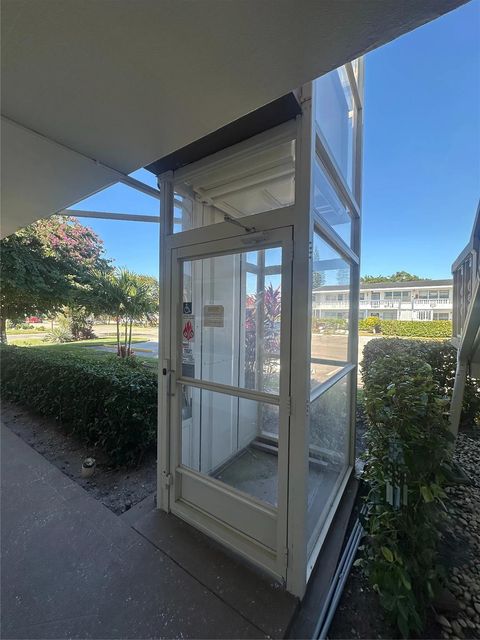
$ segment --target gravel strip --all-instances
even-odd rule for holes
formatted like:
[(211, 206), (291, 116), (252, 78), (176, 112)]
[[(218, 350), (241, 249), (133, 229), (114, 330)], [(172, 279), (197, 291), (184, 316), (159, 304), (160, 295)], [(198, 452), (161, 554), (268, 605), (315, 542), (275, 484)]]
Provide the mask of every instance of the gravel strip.
[[(454, 597), (452, 611), (443, 613), (437, 616), (437, 622), (442, 626), (442, 635), (443, 639), (460, 638), (480, 638), (480, 439), (460, 433), (457, 440), (454, 458), (471, 480), (471, 485), (461, 484), (447, 488), (448, 498), (447, 505), (449, 516), (445, 537), (446, 546), (456, 550), (456, 566), (451, 566), (448, 573), (448, 588)], [(445, 559), (448, 567), (448, 555)]]

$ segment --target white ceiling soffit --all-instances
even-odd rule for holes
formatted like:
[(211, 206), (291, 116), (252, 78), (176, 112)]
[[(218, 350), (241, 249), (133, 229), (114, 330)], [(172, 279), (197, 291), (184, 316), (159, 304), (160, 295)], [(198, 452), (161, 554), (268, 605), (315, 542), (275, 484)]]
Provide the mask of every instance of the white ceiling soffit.
[(29, 222), (64, 208), (114, 181), (108, 170), (75, 156), (75, 151), (127, 174), (209, 133), (355, 57), (463, 4), (463, 0), (244, 0), (2, 0), (2, 116), (69, 148), (65, 151), (2, 120), (2, 235)]

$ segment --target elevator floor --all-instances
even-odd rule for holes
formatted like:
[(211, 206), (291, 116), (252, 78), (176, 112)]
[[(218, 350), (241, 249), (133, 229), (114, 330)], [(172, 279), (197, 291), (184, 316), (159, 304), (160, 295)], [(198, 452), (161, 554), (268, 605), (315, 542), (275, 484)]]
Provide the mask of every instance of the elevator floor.
[[(224, 466), (213, 477), (247, 494), (277, 507), (278, 481), (278, 458), (276, 454), (265, 451), (251, 445)], [(309, 526), (313, 527), (320, 516), (330, 497), (339, 474), (327, 467), (323, 468), (319, 465), (310, 465), (308, 485), (308, 496)]]
[(251, 496), (275, 506), (277, 505), (278, 456), (258, 449), (253, 446), (248, 446), (241, 454), (226, 465), (213, 477)]

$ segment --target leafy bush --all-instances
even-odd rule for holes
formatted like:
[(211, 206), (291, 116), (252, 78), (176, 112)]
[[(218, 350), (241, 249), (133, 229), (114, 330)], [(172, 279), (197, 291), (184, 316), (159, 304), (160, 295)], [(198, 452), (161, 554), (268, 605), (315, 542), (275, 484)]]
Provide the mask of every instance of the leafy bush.
[(54, 352), (41, 347), (24, 348), (11, 346), (2, 346), (0, 351), (2, 392), (3, 397), (29, 407), (42, 414), (51, 416), (72, 429), (85, 442), (99, 447), (107, 453), (115, 464), (131, 464), (137, 461), (144, 450), (155, 442), (157, 419), (157, 381), (155, 372), (136, 365), (127, 365), (115, 356), (106, 356), (97, 359), (90, 355)]
[(36, 329), (35, 325), (33, 325), (29, 323), (18, 321), (7, 321), (6, 325), (7, 329), (8, 331), (8, 329), (16, 331), (32, 331)]
[(452, 322), (447, 320), (427, 321), (412, 321), (390, 320), (381, 320), (380, 325), (383, 336), (399, 336), (412, 337), (435, 338), (450, 338), (452, 335)]
[(71, 335), (70, 340), (86, 340), (95, 338), (96, 336), (93, 330), (93, 318), (89, 312), (82, 306), (63, 307), (63, 313), (58, 316), (58, 328)]
[(69, 326), (60, 326), (54, 327), (45, 337), (45, 342), (60, 343), (65, 343), (73, 341), (73, 336), (68, 327)]
[(381, 329), (381, 321), (379, 317), (374, 316), (370, 316), (370, 317), (359, 320), (359, 330), (368, 332), (373, 333), (379, 333)]
[(385, 336), (415, 337), (426, 338), (450, 338), (452, 335), (452, 322), (447, 320), (429, 321), (384, 320), (374, 316), (359, 320), (359, 330), (371, 333), (381, 333)]
[[(436, 342), (417, 340), (407, 340), (399, 338), (379, 338), (368, 342), (364, 348), (362, 367), (364, 380), (369, 371), (374, 363), (384, 356), (397, 357), (403, 355), (408, 355), (420, 358), (431, 366), (433, 378), (439, 387), (440, 393), (450, 399), (452, 395), (455, 376), (457, 351), (448, 341)], [(461, 420), (461, 426), (470, 427), (480, 420), (480, 381), (467, 376)]]
[(365, 526), (368, 537), (360, 563), (364, 568), (388, 615), (396, 624), (404, 637), (422, 630), (426, 609), (436, 593), (442, 572), (437, 556), (439, 533), (438, 525), (442, 514), (443, 474), (451, 440), (446, 412), (446, 402), (430, 365), (421, 357), (417, 357), (408, 352), (380, 355), (377, 350), (378, 358), (372, 359), (363, 372), (365, 408), (370, 424), (366, 437), (367, 441), (365, 476), (369, 489), (366, 499), (367, 512)]
[(323, 331), (327, 333), (332, 333), (339, 330), (348, 330), (348, 320), (343, 318), (322, 318), (312, 317), (312, 331), (315, 332)]

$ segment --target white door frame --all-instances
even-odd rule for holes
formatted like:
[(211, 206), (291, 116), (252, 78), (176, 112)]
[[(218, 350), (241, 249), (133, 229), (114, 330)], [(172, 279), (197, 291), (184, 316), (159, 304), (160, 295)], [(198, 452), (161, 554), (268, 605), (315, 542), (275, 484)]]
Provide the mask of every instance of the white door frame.
[[(163, 474), (169, 487), (167, 509), (263, 567), (278, 578), (286, 582), (287, 560), (288, 476), (289, 464), (290, 398), (291, 289), (292, 267), (292, 226), (285, 226), (281, 228), (267, 226), (274, 221), (278, 224), (289, 213), (282, 209), (282, 215), (260, 214), (255, 216), (255, 232), (248, 233), (228, 223), (222, 223), (205, 228), (170, 236), (166, 242), (169, 264), (171, 293), (170, 316), (170, 357), (165, 361), (168, 377), (166, 393), (169, 406), (170, 454), (169, 470)], [(181, 306), (183, 289), (180, 274), (182, 261), (225, 254), (233, 254), (272, 247), (282, 246), (282, 284), (281, 363), (280, 390), (278, 395), (183, 377), (179, 374), (181, 370)], [(216, 480), (180, 465), (181, 410), (180, 405), (181, 395), (178, 390), (182, 384), (229, 395), (268, 403), (279, 407), (278, 492), (278, 508), (272, 507)]]

